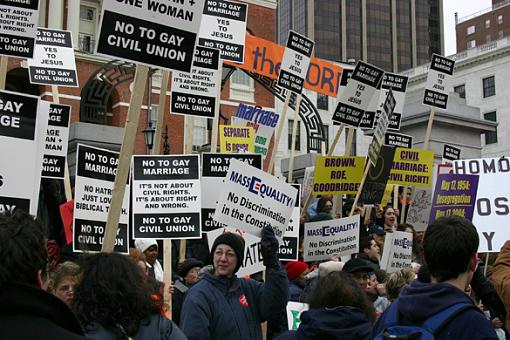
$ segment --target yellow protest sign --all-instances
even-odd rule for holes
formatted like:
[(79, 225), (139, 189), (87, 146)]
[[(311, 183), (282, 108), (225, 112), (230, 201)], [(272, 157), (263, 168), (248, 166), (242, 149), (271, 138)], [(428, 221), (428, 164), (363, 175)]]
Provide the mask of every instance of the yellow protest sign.
[(313, 190), (313, 194), (317, 195), (328, 194), (356, 194), (359, 188), (361, 180), (363, 176), (365, 163), (365, 157), (359, 157), (337, 156), (330, 157), (326, 156), (321, 156), (316, 158), (315, 165), (315, 170)]
[(423, 150), (403, 148), (398, 147), (395, 151), (392, 168), (389, 177), (388, 184), (397, 184), (407, 186), (430, 187), (432, 180), (432, 175), (434, 156), (434, 152), (430, 150)]
[(253, 127), (246, 127), (227, 125), (220, 125), (220, 153), (236, 153), (243, 152), (254, 153), (254, 132)]
[(384, 207), (385, 206), (387, 205), (390, 199), (393, 192), (394, 186), (392, 185), (386, 185), (385, 191), (383, 195), (383, 197), (380, 204)]

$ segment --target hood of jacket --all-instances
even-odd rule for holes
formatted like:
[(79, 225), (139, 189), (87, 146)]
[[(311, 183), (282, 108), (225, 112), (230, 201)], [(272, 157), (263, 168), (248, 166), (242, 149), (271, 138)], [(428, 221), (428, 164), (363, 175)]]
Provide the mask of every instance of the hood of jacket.
[(231, 278), (226, 278), (228, 277), (214, 275), (212, 271), (207, 271), (202, 278), (204, 280), (215, 286), (217, 288), (224, 294), (230, 293), (240, 289), (240, 280), (235, 275)]

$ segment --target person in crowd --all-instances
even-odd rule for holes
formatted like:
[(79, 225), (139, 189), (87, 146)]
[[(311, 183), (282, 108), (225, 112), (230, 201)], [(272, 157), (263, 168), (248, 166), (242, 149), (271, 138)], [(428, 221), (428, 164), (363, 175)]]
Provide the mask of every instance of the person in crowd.
[(286, 273), (279, 261), (277, 256), (279, 245), (271, 226), (266, 226), (261, 231), (261, 246), (260, 250), (267, 273), (265, 284), (251, 279), (239, 278), (235, 275), (243, 261), (245, 244), (243, 239), (235, 233), (225, 233), (216, 238), (211, 249), (213, 268), (212, 272), (206, 272), (203, 278), (188, 290), (184, 303), (180, 322), (182, 329), (190, 340), (222, 339), (227, 340), (262, 339), (260, 323), (269, 319), (277, 319), (287, 303), (288, 293), (288, 281)]
[(391, 303), (388, 299), (386, 295), (385, 286), (383, 283), (379, 283), (377, 276), (375, 272), (369, 272), (368, 274), (369, 280), (366, 291), (367, 295), (369, 299), (373, 304), (376, 314), (377, 319), (384, 312)]
[(48, 287), (48, 291), (57, 297), (64, 302), (69, 306), (72, 301), (74, 293), (74, 288), (79, 281), (80, 267), (74, 262), (67, 261), (58, 265), (53, 272), (49, 274), (50, 279)]
[(161, 315), (160, 310), (151, 296), (151, 289), (137, 265), (129, 258), (123, 255), (115, 253), (100, 253), (81, 259), (82, 279), (76, 287), (72, 308), (83, 327), (88, 338), (101, 340), (106, 339), (151, 339), (182, 340), (186, 339), (181, 330), (170, 320)]
[[(498, 339), (490, 323), (464, 292), (471, 281), (478, 264), (477, 250), (479, 243), (478, 235), (475, 227), (469, 220), (456, 216), (438, 218), (434, 223), (428, 226), (423, 243), (426, 264), (430, 275), (431, 283), (425, 283), (415, 280), (409, 285), (404, 287), (398, 297), (378, 321), (374, 329), (373, 335), (379, 335), (388, 330), (391, 324), (420, 326), (427, 320), (450, 308), (462, 304), (462, 308), (454, 313), (447, 313), (443, 324), (434, 335), (436, 339)], [(395, 321), (394, 316), (398, 315)]]
[(368, 273), (373, 272), (372, 267), (365, 261), (357, 258), (353, 258), (346, 262), (342, 269), (344, 271), (352, 275), (354, 279), (359, 285), (362, 290), (366, 292), (368, 287), (369, 282), (369, 278)]
[(384, 247), (385, 233), (386, 235), (384, 228), (376, 224), (374, 224), (370, 226), (369, 230), (369, 234), (370, 236), (375, 242), (379, 248), (380, 255), (381, 253), (382, 255), (383, 245)]
[(194, 258), (189, 258), (184, 261), (178, 273), (179, 277), (176, 281), (174, 285), (174, 293), (172, 296), (172, 318), (178, 326), (185, 295), (188, 290), (199, 280), (198, 274), (200, 270), (204, 265), (204, 263)]
[(41, 340), (62, 339), (86, 339), (79, 323), (65, 303), (53, 295), (41, 289), (45, 281), (47, 262), (47, 251), (42, 226), (29, 215), (21, 209), (16, 209), (12, 212), (0, 213), (0, 338), (5, 339)]
[(383, 226), (385, 232), (391, 232), (395, 231), (398, 223), (397, 220), (397, 215), (396, 211), (393, 207), (389, 205), (383, 208), (381, 219), (377, 220), (376, 224)]
[(345, 272), (334, 271), (325, 276), (320, 278), (315, 291), (311, 298), (309, 305), (309, 310), (302, 313), (300, 317), (301, 323), (296, 331), (289, 331), (280, 335), (276, 340), (307, 339), (316, 340), (329, 339), (348, 339), (352, 340), (363, 339), (370, 339), (370, 335), (375, 314), (372, 306), (366, 295), (351, 275)]
[(415, 279), (416, 275), (411, 268), (405, 268), (401, 270), (390, 274), (385, 284), (385, 288), (387, 296), (390, 301), (394, 301), (399, 295), (403, 287), (411, 283)]
[(309, 222), (315, 222), (319, 221), (330, 220), (333, 218), (332, 215), (332, 211), (333, 205), (332, 196), (330, 195), (326, 195), (321, 197), (318, 201), (315, 216), (309, 219)]
[[(491, 276), (491, 281), (495, 288), (505, 307), (506, 311), (506, 317), (505, 326), (507, 333), (510, 333), (510, 241), (506, 241), (501, 249), (499, 254), (494, 265)], [(497, 312), (497, 314), (502, 314), (501, 312)]]
[(364, 237), (360, 239), (360, 243), (359, 247), (361, 252), (357, 256), (357, 258), (367, 261), (373, 269), (374, 272), (380, 269), (380, 265), (379, 263), (381, 254), (380, 253), (380, 248), (373, 238), (369, 237)]
[(156, 239), (136, 239), (135, 242), (135, 247), (145, 255), (146, 259), (146, 265), (149, 276), (160, 282), (163, 282), (163, 269), (160, 263), (157, 258), (158, 256), (158, 245)]
[(304, 297), (303, 294), (306, 283), (306, 276), (309, 272), (308, 266), (305, 262), (297, 261), (291, 261), (286, 263), (284, 267), (287, 272), (287, 274), (289, 281), (289, 301), (303, 302)]
[(406, 223), (404, 224), (399, 224), (397, 227), (397, 231), (407, 232), (412, 234), (413, 236), (412, 260), (412, 262), (414, 262), (418, 264), (422, 264), (423, 262), (423, 247), (422, 245), (423, 235), (420, 240), (417, 234), (413, 225)]
[(306, 212), (307, 214), (307, 220), (309, 221), (316, 216), (319, 211), (318, 210), (318, 204), (321, 198), (332, 201), (333, 197), (332, 195), (321, 195), (323, 196), (318, 196), (314, 201), (308, 208)]
[(136, 248), (129, 248), (129, 256), (136, 264), (140, 269), (143, 275), (146, 277), (148, 276), (148, 272), (147, 267), (145, 254), (138, 249)]
[(303, 302), (308, 303), (316, 288), (319, 280), (321, 277), (325, 277), (327, 275), (331, 272), (337, 271), (341, 271), (344, 265), (337, 257), (332, 260), (320, 263), (318, 269), (311, 271), (306, 275), (305, 280), (306, 278), (306, 283), (305, 287), (303, 291)]

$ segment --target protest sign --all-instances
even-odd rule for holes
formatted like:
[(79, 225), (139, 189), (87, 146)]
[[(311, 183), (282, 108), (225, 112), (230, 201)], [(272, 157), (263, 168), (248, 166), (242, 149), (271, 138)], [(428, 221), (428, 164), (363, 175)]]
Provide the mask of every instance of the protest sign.
[(49, 103), (49, 114), (48, 127), (45, 132), (44, 156), (42, 170), (42, 177), (49, 178), (58, 178), (63, 179), (65, 171), (68, 145), (69, 126), (71, 111), (71, 107), (67, 105), (62, 105)]
[(395, 231), (392, 233), (387, 233), (385, 237), (385, 244), (380, 264), (381, 269), (386, 271), (388, 273), (392, 273), (411, 266), (412, 258), (413, 234), (406, 232)]
[(304, 262), (317, 261), (329, 259), (331, 255), (337, 254), (339, 257), (356, 253), (359, 251), (359, 226), (360, 220), (358, 214), (345, 218), (308, 223), (305, 224), (304, 243)]
[(383, 108), (383, 110), (379, 118), (378, 124), (374, 132), (374, 135), (371, 143), (368, 149), (368, 157), (372, 165), (375, 165), (377, 162), (377, 158), (383, 143), (388, 127), (390, 118), (392, 115), (395, 105), (395, 100), (392, 93), (392, 90), (390, 89), (386, 98)]
[(215, 210), (217, 203), (219, 194), (223, 189), (223, 185), (225, 177), (228, 171), (231, 159), (237, 159), (257, 168), (262, 170), (262, 160), (261, 155), (251, 154), (224, 154), (202, 153), (202, 174), (201, 178), (202, 202), (201, 212), (202, 222), (202, 231), (206, 232), (225, 226), (213, 220)]
[(302, 35), (290, 30), (282, 61), (277, 85), (301, 95), (304, 85), (304, 80), (305, 80), (314, 46), (314, 42)]
[[(377, 109), (379, 104), (379, 99), (381, 91), (381, 86), (382, 80), (377, 86), (375, 91), (365, 112), (363, 113), (361, 121), (359, 127), (362, 128), (369, 128), (369, 124), (369, 122), (370, 124), (373, 116), (374, 118), (374, 124), (375, 126), (375, 120), (379, 117), (376, 114)], [(370, 126), (371, 129), (373, 126)], [(362, 125), (363, 122), (363, 127)]]
[(279, 249), (278, 254), (279, 259), (287, 261), (298, 261), (299, 239), (300, 217), (300, 210), (301, 208), (300, 203), (301, 185), (297, 184), (292, 184), (293, 187), (297, 189), (297, 194), (294, 208), (292, 213), (291, 218), (286, 230), (285, 235)]
[(374, 167), (371, 167), (367, 174), (359, 199), (359, 201), (367, 205), (383, 203), (384, 195), (386, 191), (389, 175), (392, 167), (395, 149), (394, 147), (383, 145), (378, 156), (377, 162)]
[(389, 201), (394, 190), (394, 186), (392, 185), (386, 185), (383, 196), (380, 202), (381, 206), (386, 207), (384, 206), (388, 205)]
[(339, 123), (343, 123), (354, 127), (358, 127), (361, 121), (364, 111), (366, 111), (371, 100), (376, 91), (378, 85), (383, 77), (384, 71), (372, 65), (359, 61), (358, 62), (343, 92), (339, 92), (338, 100), (338, 104), (333, 115), (332, 120)]
[(413, 142), (413, 137), (409, 135), (395, 133), (391, 132), (387, 132), (385, 135), (385, 139), (384, 144), (397, 147), (408, 148), (412, 148)]
[[(77, 149), (74, 214), (73, 227), (73, 252), (99, 252), (103, 242), (106, 222), (111, 202), (113, 185), (117, 171), (119, 153), (104, 149), (78, 144)], [(129, 246), (128, 242), (129, 238), (128, 224), (129, 216), (129, 187), (127, 189), (123, 198), (120, 218), (115, 240), (114, 251), (127, 254)]]
[(0, 1), (0, 10), (1, 14), (0, 27), (0, 55), (27, 58), (32, 58), (34, 54), (34, 48), (36, 37), (39, 18), (39, 0), (13, 1), (4, 1)]
[(388, 130), (400, 130), (400, 125), (402, 114), (404, 109), (406, 89), (407, 89), (408, 77), (392, 73), (385, 73), (381, 83), (381, 89), (378, 101), (376, 123), (377, 125), (378, 118), (382, 112), (386, 97), (391, 89), (395, 102), (395, 107), (389, 121)]
[(340, 194), (355, 194), (359, 188), (360, 183), (362, 178), (365, 164), (365, 157), (337, 156), (320, 156), (316, 158), (315, 165), (315, 172), (313, 188), (313, 194), (316, 195), (331, 194), (335, 195)]
[(165, 0), (141, 0), (139, 1), (103, 1), (96, 53), (102, 55), (137, 63), (142, 63), (156, 67), (179, 71), (190, 72), (194, 56), (195, 45), (200, 25), (205, 0), (198, 0), (186, 2), (169, 2)]
[(363, 114), (359, 127), (359, 128), (366, 129), (373, 129), (375, 125), (376, 113), (375, 111), (369, 112), (370, 111), (365, 111)]
[(305, 303), (295, 302), (290, 300), (287, 304), (287, 313), (288, 329), (291, 330), (296, 331), (301, 323), (300, 317), (303, 312), (309, 310), (309, 305)]
[(247, 4), (222, 0), (206, 0), (205, 2), (199, 36), (199, 45), (219, 49), (221, 54), (222, 59), (241, 63), (244, 61), (245, 47), (246, 25), (248, 6)]
[(424, 94), (423, 104), (444, 109), (447, 107), (448, 95), (450, 88), (449, 83), (454, 70), (455, 60), (449, 59), (433, 53)]
[(305, 169), (304, 176), (302, 184), (302, 189), (301, 200), (304, 201), (311, 195), (313, 190), (315, 167), (306, 167)]
[(444, 144), (442, 156), (443, 160), (444, 163), (445, 159), (447, 161), (452, 161), (459, 160), (460, 158), (461, 149), (453, 146), (452, 145)]
[(476, 227), (479, 234), (480, 240), (479, 252), (499, 252), (505, 241), (510, 239), (510, 228), (508, 228), (508, 217), (510, 213), (510, 206), (509, 202), (510, 192), (510, 159), (506, 157), (499, 158), (491, 158), (460, 160), (453, 162), (453, 172), (457, 174), (464, 174), (479, 175), (479, 180), (476, 198), (476, 207), (472, 222)]
[(239, 277), (253, 274), (265, 270), (265, 266), (263, 264), (263, 259), (260, 252), (261, 242), (260, 238), (235, 228), (224, 227), (222, 228), (216, 229), (206, 233), (209, 247), (210, 250), (217, 237), (226, 232), (238, 233), (245, 241), (244, 253), (244, 257), (240, 267), (236, 274)]
[(432, 202), (432, 208), (430, 213), (429, 224), (432, 224), (437, 218), (445, 216), (450, 216), (454, 215), (463, 217), (472, 221), (478, 186), (478, 175), (443, 174), (438, 176)]
[(231, 159), (229, 170), (225, 178), (225, 183), (218, 199), (214, 217), (217, 222), (237, 227), (256, 236), (260, 237), (262, 228), (271, 225), (277, 238), (281, 240), (285, 233), (294, 209), (297, 190), (290, 185), (281, 181), (265, 172), (236, 159)]
[(253, 122), (239, 117), (234, 116), (230, 118), (233, 126), (253, 127), (255, 139), (254, 140), (254, 152), (262, 155), (265, 160), (269, 149), (269, 146), (274, 130), (272, 127), (260, 124), (257, 124)]
[(27, 60), (30, 79), (30, 83), (35, 84), (63, 86), (78, 87), (78, 79), (71, 33), (70, 31), (66, 31), (42, 28), (38, 28), (34, 55), (33, 59)]
[(165, 155), (163, 156), (133, 156), (132, 208), (133, 212), (132, 218), (133, 238), (180, 239), (201, 238), (201, 232), (200, 224), (201, 196), (199, 169), (199, 155)]
[(218, 93), (217, 83), (220, 76), (219, 65), (219, 50), (197, 46), (195, 50), (195, 54), (192, 68), (190, 73), (173, 71), (171, 99), (171, 113), (178, 114), (192, 115), (202, 117), (213, 118), (215, 114), (215, 109), (216, 97)]
[(429, 188), (414, 188), (412, 195), (412, 203), (409, 208), (406, 218), (406, 223), (412, 224), (416, 231), (425, 231), (429, 223), (430, 212), (432, 207), (432, 190)]
[(20, 208), (32, 215), (37, 215), (41, 173), (43, 161), (43, 153), (45, 133), (47, 128), (49, 107), (47, 103), (40, 103), (38, 97), (0, 90), (0, 213)]
[(253, 127), (242, 127), (230, 125), (220, 125), (220, 153), (233, 153), (244, 152), (253, 153), (255, 148), (254, 147), (254, 140), (255, 136)]
[(395, 151), (394, 160), (388, 183), (408, 186), (431, 187), (432, 175), (434, 156), (434, 152), (430, 150), (423, 150), (402, 148), (398, 147)]

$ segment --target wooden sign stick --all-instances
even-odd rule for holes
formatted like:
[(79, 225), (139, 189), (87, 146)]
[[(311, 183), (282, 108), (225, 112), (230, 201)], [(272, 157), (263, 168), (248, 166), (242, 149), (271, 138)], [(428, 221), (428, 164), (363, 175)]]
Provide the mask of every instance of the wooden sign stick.
[(292, 131), (291, 146), (291, 150), (289, 162), (288, 177), (288, 183), (292, 183), (293, 177), (294, 162), (295, 152), (295, 146), (297, 134), (297, 129), (299, 125), (300, 119), (299, 113), (301, 105), (302, 100), (302, 96), (300, 94), (297, 99), (297, 103), (296, 103), (293, 127)]
[(285, 121), (288, 108), (292, 92), (291, 91), (287, 91), (287, 93), (284, 104), (277, 131), (275, 137), (273, 148), (267, 170), (268, 173), (271, 173), (274, 163), (280, 139)]
[(0, 90), (5, 90), (6, 81), (6, 77), (8, 62), (8, 57), (6, 56), (1, 56), (0, 59)]
[(112, 196), (104, 236), (102, 248), (101, 252), (113, 252), (120, 216), (125, 190), (125, 188), (129, 173), (131, 160), (139, 121), (140, 112), (145, 90), (145, 86), (148, 76), (148, 66), (139, 64), (136, 67), (134, 82), (134, 87), (132, 92), (126, 121), (123, 141), (119, 157), (119, 162), (117, 168), (117, 172), (112, 192)]
[(426, 133), (424, 141), (423, 148), (424, 150), (428, 149), (430, 140), (432, 127), (435, 114), (435, 107), (432, 107), (428, 122)]
[(334, 150), (336, 146), (345, 127), (344, 123), (343, 125), (342, 123), (339, 127), (338, 131), (336, 133), (331, 145), (330, 145), (327, 156), (332, 156), (334, 152)]

